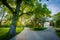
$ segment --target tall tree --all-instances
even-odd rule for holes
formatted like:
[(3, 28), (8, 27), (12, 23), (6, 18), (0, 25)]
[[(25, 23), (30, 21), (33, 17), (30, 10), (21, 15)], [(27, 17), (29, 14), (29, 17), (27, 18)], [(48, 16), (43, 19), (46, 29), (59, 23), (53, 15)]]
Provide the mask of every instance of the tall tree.
[[(15, 35), (16, 33), (16, 23), (18, 19), (19, 14), (18, 16), (18, 14), (20, 9), (20, 7), (22, 0), (16, 0), (16, 8), (14, 12), (13, 8), (9, 5), (8, 0), (1, 0), (2, 4), (6, 6), (12, 13), (13, 17), (12, 15), (12, 22), (11, 27), (9, 33), (11, 35)], [(20, 16), (21, 16), (21, 15), (20, 14)]]
[(34, 12), (33, 12), (35, 16), (34, 17), (33, 23), (36, 25), (36, 22), (37, 24), (40, 20), (40, 22), (43, 27), (45, 20), (46, 22), (46, 18), (49, 17), (50, 17), (50, 15), (51, 11), (47, 8), (46, 4), (42, 5), (41, 3), (36, 2), (35, 4), (35, 8)]
[[(21, 4), (24, 3), (26, 5), (30, 6), (30, 9), (32, 7), (33, 8), (34, 7), (34, 3), (39, 0), (0, 0), (0, 2), (8, 8), (12, 13), (12, 22), (9, 32), (10, 35), (15, 35), (16, 33), (16, 23), (19, 18), (19, 16), (23, 15), (25, 13), (21, 12)], [(26, 13), (30, 13), (28, 12), (30, 11), (26, 12)], [(19, 13), (20, 11), (20, 15)], [(12, 6), (12, 4), (13, 4), (13, 5)]]
[[(15, 35), (16, 33), (16, 23), (19, 17), (24, 14), (23, 12), (22, 14), (20, 9), (22, 8), (20, 8), (22, 3), (23, 3), (24, 1), (25, 5), (32, 6), (34, 4), (35, 0), (0, 0), (0, 2), (10, 10), (12, 14), (12, 22), (9, 32), (10, 35)], [(19, 13), (20, 10), (20, 14)], [(13, 4), (13, 5), (12, 6), (12, 4)]]
[(51, 17), (53, 17), (53, 20), (52, 20), (54, 23), (56, 27), (60, 27), (60, 12), (58, 12), (58, 13)]

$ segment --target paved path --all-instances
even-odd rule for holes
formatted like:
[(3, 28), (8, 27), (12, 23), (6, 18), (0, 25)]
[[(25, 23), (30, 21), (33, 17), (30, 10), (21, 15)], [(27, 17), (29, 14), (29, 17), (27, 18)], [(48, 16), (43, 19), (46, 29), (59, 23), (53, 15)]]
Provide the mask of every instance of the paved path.
[(55, 33), (54, 29), (50, 28), (47, 29), (42, 31), (33, 31), (28, 29), (30, 28), (25, 28), (22, 32), (10, 40), (59, 40), (59, 39)]

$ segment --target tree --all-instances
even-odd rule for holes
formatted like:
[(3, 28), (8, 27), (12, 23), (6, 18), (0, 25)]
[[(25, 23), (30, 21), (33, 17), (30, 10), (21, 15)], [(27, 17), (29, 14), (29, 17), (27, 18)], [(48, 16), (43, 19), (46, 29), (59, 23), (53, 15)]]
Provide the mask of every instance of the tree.
[[(21, 4), (24, 3), (26, 5), (30, 6), (30, 9), (32, 7), (33, 8), (34, 7), (34, 3), (39, 0), (0, 0), (0, 1), (5, 7), (6, 5), (6, 9), (7, 8), (11, 11), (12, 15), (12, 22), (9, 32), (10, 35), (15, 35), (16, 33), (16, 26), (17, 20), (18, 20), (20, 16), (24, 14), (22, 10), (21, 12)], [(31, 13), (31, 9), (30, 11), (26, 12), (26, 14), (29, 13)], [(13, 4), (13, 5), (12, 6), (12, 4)], [(33, 11), (33, 10), (32, 9), (32, 11)], [(19, 12), (20, 12), (20, 13), (19, 14)]]
[[(11, 35), (15, 35), (16, 33), (16, 23), (18, 19), (19, 14), (18, 16), (18, 14), (20, 9), (20, 5), (22, 0), (16, 0), (16, 5), (17, 3), (15, 11), (13, 10), (11, 6), (10, 6), (8, 2), (10, 1), (6, 0), (1, 0), (2, 4), (6, 6), (12, 13), (13, 17), (12, 15), (12, 22), (11, 27), (9, 33)], [(20, 14), (20, 16), (21, 16), (21, 15)]]
[[(16, 23), (20, 16), (23, 15), (24, 13), (20, 13), (20, 15), (19, 15), (19, 12), (21, 8), (20, 8), (23, 1), (25, 3), (25, 5), (30, 5), (31, 6), (34, 3), (34, 0), (29, 0), (27, 1), (27, 0), (13, 0), (13, 1), (12, 0), (0, 0), (0, 1), (2, 4), (5, 5), (11, 12), (12, 13), (12, 24), (11, 24), (11, 27), (9, 33), (10, 35), (15, 35), (16, 34)], [(14, 4), (13, 6), (12, 4)], [(14, 8), (15, 5), (15, 8)], [(12, 6), (11, 6), (12, 5)]]
[[(42, 5), (41, 3), (36, 2), (35, 7), (35, 9), (33, 13), (34, 13), (34, 20), (32, 22), (36, 28), (38, 26), (36, 24), (38, 23), (39, 24), (40, 22), (43, 28), (44, 22), (45, 22), (47, 17), (51, 17), (50, 16), (51, 11), (47, 8), (46, 4)], [(42, 6), (43, 6), (43, 7), (42, 8)]]
[(60, 12), (59, 12), (53, 16), (53, 20), (56, 27), (60, 27)]
[[(4, 17), (6, 16), (6, 13), (5, 13), (4, 6), (0, 7), (0, 28), (3, 25), (1, 23), (2, 23), (2, 21), (4, 21), (5, 20)], [(4, 19), (4, 20), (3, 20)]]

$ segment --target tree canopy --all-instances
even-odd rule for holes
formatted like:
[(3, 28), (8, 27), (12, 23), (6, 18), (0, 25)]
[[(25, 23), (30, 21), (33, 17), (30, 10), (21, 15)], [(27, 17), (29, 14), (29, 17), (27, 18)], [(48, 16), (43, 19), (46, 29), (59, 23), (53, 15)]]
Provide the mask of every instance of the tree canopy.
[[(50, 16), (50, 14), (51, 13), (50, 10), (47, 8), (46, 4), (43, 5), (41, 3), (38, 2), (42, 0), (40, 0), (38, 1), (38, 0), (0, 0), (0, 6), (4, 6), (4, 9), (8, 14), (7, 15), (10, 15), (12, 22), (11, 22), (11, 26), (9, 32), (10, 35), (15, 35), (16, 34), (16, 26), (17, 26), (17, 22), (19, 18), (22, 16), (22, 17), (26, 17), (27, 16), (28, 17), (29, 16), (30, 19), (33, 15), (35, 18), (34, 20), (38, 18), (39, 19), (41, 17), (41, 18)], [(8, 17), (9, 17), (9, 16), (8, 17), (6, 16), (7, 19), (9, 19)], [(10, 12), (12, 15), (10, 15)], [(23, 16), (24, 14), (25, 16)], [(47, 0), (47, 1), (49, 1)], [(36, 21), (34, 23), (36, 22)], [(26, 15), (25, 14), (26, 14)], [(28, 16), (27, 16), (28, 15)]]

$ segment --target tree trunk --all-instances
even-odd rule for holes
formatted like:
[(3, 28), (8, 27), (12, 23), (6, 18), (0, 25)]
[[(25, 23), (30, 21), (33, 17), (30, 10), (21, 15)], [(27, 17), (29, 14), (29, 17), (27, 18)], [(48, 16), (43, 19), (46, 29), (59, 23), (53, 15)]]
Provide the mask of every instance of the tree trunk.
[(44, 23), (42, 21), (42, 27), (44, 27)]
[(0, 28), (1, 26), (1, 21), (0, 23)]
[(16, 34), (16, 23), (18, 19), (19, 18), (16, 19), (17, 16), (13, 14), (12, 18), (12, 22), (9, 32), (10, 37), (11, 36), (15, 36)]
[(44, 27), (44, 24), (41, 20), (41, 27)]
[[(13, 15), (12, 20), (12, 24), (10, 29), (9, 34), (15, 36), (16, 34), (16, 24), (19, 17), (19, 13), (20, 7), (22, 0), (17, 0), (17, 2), (16, 9), (14, 13), (12, 11)], [(20, 16), (21, 16), (21, 15), (20, 14)]]

